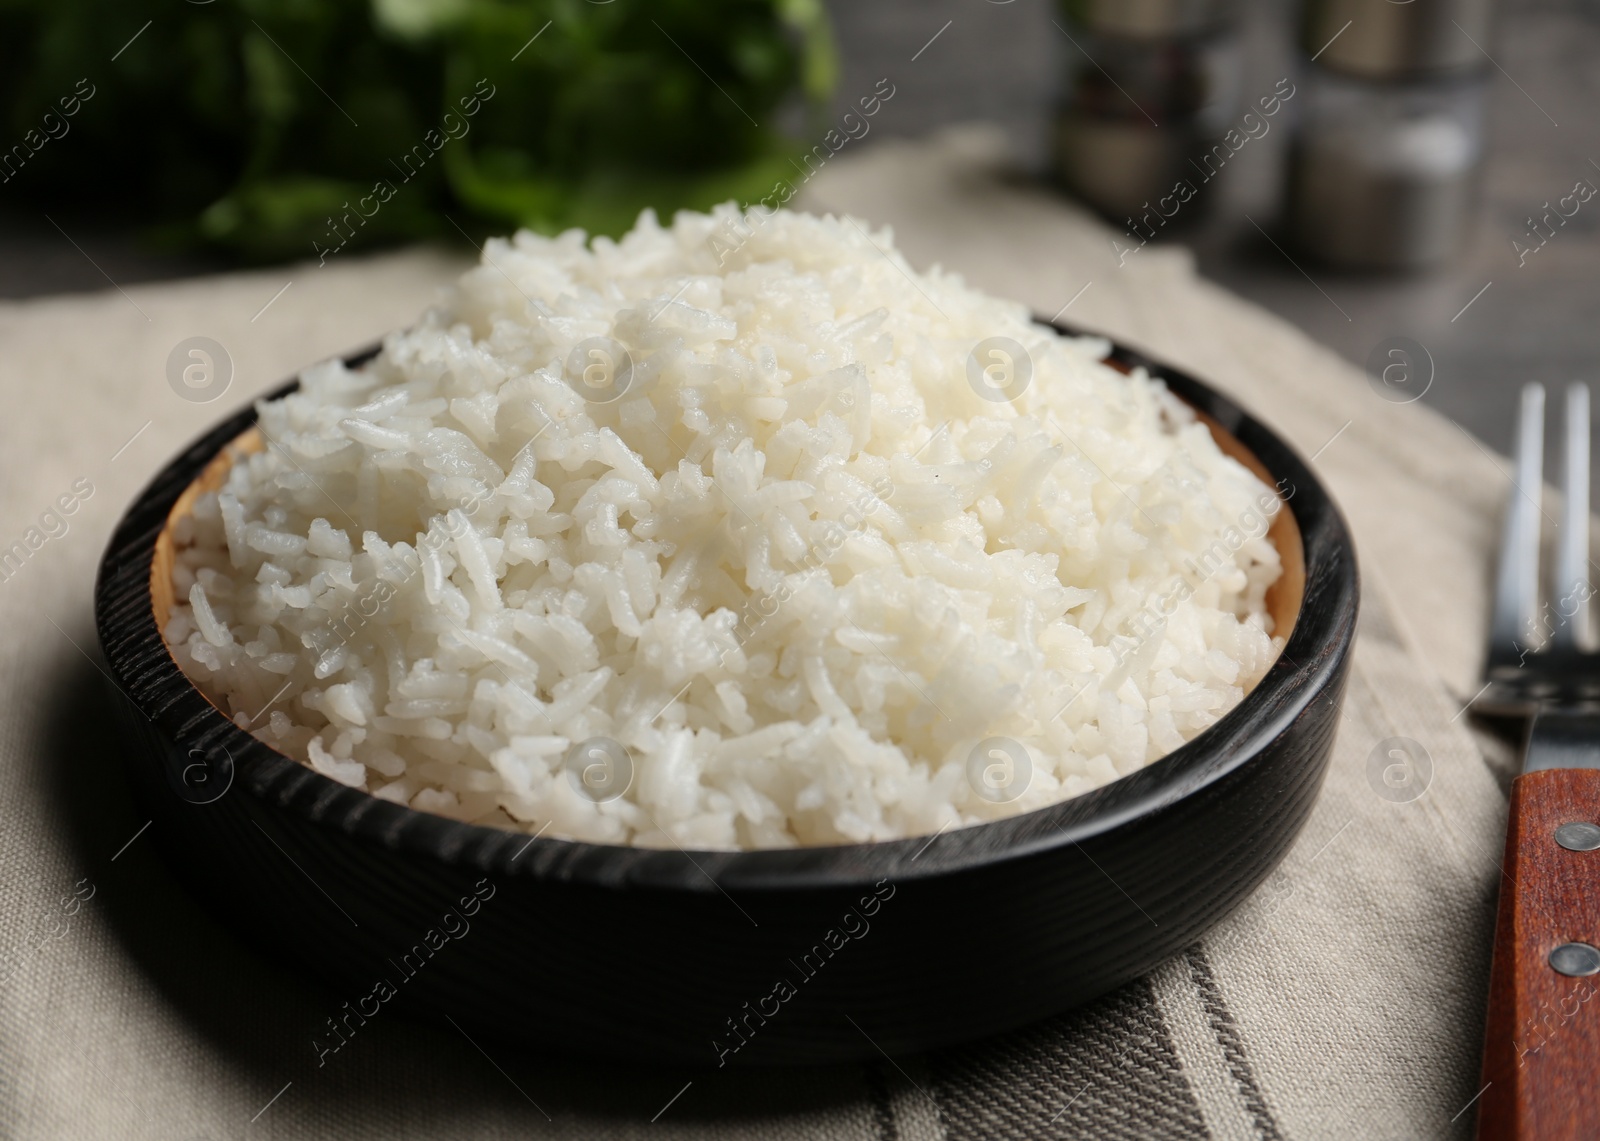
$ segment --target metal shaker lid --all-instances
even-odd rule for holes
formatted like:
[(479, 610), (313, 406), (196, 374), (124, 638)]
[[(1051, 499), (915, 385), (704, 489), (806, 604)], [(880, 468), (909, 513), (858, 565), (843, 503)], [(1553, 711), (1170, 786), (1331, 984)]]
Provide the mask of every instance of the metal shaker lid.
[(1063, 0), (1063, 8), (1072, 21), (1081, 27), (1104, 34), (1140, 38), (1177, 37), (1205, 31), (1233, 20), (1237, 14), (1238, 0)]
[(1483, 49), (1487, 47), (1493, 0), (1308, 0), (1301, 46), (1319, 65), (1368, 79), (1405, 79), (1488, 66)]

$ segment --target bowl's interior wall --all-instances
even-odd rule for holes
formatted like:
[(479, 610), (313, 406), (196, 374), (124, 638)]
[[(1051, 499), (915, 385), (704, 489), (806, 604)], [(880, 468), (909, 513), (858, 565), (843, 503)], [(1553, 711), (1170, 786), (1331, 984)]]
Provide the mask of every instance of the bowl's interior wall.
[(1266, 608), (1273, 621), (1273, 636), (1287, 640), (1303, 605), (1305, 586), (1305, 560), (1303, 539), (1290, 502), (1277, 487), (1278, 479), (1254, 454), (1212, 417), (1196, 409), (1196, 417), (1207, 425), (1220, 450), (1245, 466), (1273, 490), (1281, 503), (1268, 528), (1268, 537), (1280, 555), (1282, 575), (1268, 590), (1265, 597)]
[(222, 487), (238, 458), (264, 451), (265, 442), (258, 429), (252, 427), (242, 434), (209, 461), (198, 477), (187, 487), (174, 504), (156, 541), (153, 552), (150, 583), (152, 606), (158, 630), (165, 631), (175, 600), (173, 573), (176, 557), (176, 545), (173, 532), (178, 521), (192, 514), (196, 500), (202, 495)]
[[(1264, 600), (1266, 609), (1273, 621), (1272, 633), (1286, 643), (1302, 608), (1305, 593), (1306, 571), (1303, 537), (1291, 508), (1276, 512), (1269, 526), (1268, 536), (1279, 554), (1282, 570), (1280, 578), (1268, 589)], [(1281, 506), (1290, 506), (1279, 488), (1278, 479), (1257, 456), (1212, 416), (1185, 401), (1199, 420), (1207, 426), (1220, 450), (1249, 469), (1277, 495)], [(1105, 361), (1108, 366), (1126, 375), (1134, 373), (1134, 365), (1113, 355)], [(1059, 331), (1075, 335), (1055, 325)]]

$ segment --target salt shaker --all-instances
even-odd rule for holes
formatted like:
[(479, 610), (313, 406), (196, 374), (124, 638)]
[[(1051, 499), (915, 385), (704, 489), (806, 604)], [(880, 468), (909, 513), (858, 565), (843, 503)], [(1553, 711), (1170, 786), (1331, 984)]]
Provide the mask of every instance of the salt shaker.
[(1301, 117), (1290, 155), (1287, 217), (1290, 234), (1301, 249), (1336, 266), (1375, 269), (1422, 269), (1450, 259), (1463, 243), (1472, 211), (1483, 154), (1483, 118), (1488, 63), (1480, 46), (1487, 41), (1490, 0), (1416, 0), (1400, 5), (1386, 0), (1309, 0), (1302, 43), (1307, 52)]

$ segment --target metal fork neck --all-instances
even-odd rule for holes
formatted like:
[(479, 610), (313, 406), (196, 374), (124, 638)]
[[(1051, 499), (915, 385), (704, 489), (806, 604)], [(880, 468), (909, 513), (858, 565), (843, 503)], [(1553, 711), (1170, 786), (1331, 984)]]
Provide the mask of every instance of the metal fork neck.
[(1523, 773), (1550, 769), (1573, 769), (1600, 768), (1600, 705), (1589, 709), (1541, 708), (1530, 721)]

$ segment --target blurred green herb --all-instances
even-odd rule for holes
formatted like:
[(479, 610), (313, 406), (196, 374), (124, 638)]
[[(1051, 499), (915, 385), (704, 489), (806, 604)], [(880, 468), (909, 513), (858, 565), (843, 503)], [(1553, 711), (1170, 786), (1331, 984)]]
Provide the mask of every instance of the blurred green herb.
[(456, 233), (446, 214), (472, 229), (624, 231), (645, 205), (661, 213), (759, 197), (787, 170), (798, 148), (773, 125), (788, 102), (821, 108), (834, 84), (838, 64), (821, 0), (189, 0), (122, 5), (103, 0), (0, 0), (0, 199), (50, 210), (77, 203), (147, 224), (170, 242), (212, 244), (252, 259), (294, 258), (341, 248)]

